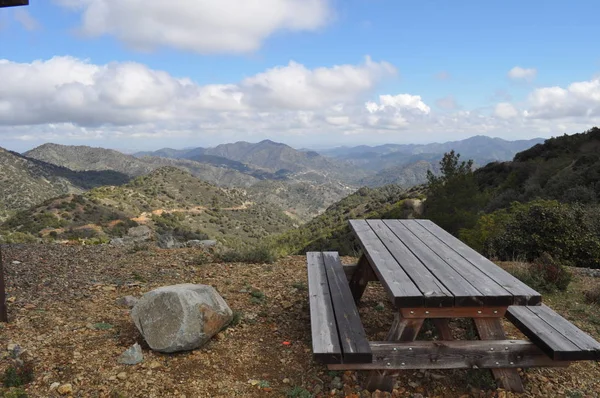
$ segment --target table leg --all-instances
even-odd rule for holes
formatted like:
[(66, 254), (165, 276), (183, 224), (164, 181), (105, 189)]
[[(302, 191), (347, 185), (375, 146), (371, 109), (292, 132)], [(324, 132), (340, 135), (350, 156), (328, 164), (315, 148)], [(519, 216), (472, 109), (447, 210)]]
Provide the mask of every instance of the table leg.
[[(499, 318), (474, 318), (475, 325), (479, 336), (481, 340), (502, 340), (506, 339), (503, 327)], [(499, 384), (500, 387), (506, 390), (516, 392), (524, 392), (522, 381), (516, 369), (512, 368), (492, 369), (493, 376)]]
[[(424, 320), (423, 318), (414, 318), (410, 319), (404, 318), (398, 313), (397, 313), (387, 337), (387, 341), (414, 341), (416, 338), (423, 324)], [(384, 370), (374, 370), (369, 372), (366, 383), (366, 389), (370, 391), (374, 391), (378, 389), (381, 391), (386, 391), (391, 392), (394, 385), (394, 377), (390, 376), (388, 371)]]
[(358, 263), (357, 268), (352, 277), (349, 283), (350, 289), (354, 298), (355, 302), (358, 303), (363, 295), (369, 281), (377, 280), (376, 276), (368, 260), (364, 254), (360, 258)]
[(453, 340), (453, 335), (452, 337), (451, 331), (449, 327), (449, 319), (447, 318), (434, 318), (436, 319), (432, 319), (433, 323), (438, 331), (442, 341), (443, 340), (448, 341)]

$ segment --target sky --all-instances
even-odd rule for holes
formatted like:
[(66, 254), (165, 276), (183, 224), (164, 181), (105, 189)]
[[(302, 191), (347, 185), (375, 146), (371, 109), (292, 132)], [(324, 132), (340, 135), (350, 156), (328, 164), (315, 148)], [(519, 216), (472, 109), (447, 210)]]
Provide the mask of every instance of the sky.
[(217, 145), (224, 142), (274, 140), (297, 147), (314, 148), (364, 144), (445, 142), (482, 134), (512, 140), (583, 132), (600, 123), (600, 49), (597, 26), (600, 1), (531, 0), (527, 1), (434, 0), (30, 0), (30, 6), (0, 8), (0, 146), (21, 152), (46, 142), (107, 147), (128, 151)]

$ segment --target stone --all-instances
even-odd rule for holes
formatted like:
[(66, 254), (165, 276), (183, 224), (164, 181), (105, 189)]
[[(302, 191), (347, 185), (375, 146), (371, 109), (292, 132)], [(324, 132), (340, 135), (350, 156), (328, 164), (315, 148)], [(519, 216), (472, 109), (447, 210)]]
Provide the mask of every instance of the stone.
[(73, 394), (73, 389), (71, 384), (69, 383), (61, 385), (57, 388), (57, 392), (61, 395), (69, 395)]
[(50, 391), (52, 391), (56, 389), (60, 386), (60, 383), (58, 382), (53, 382), (50, 386)]
[(110, 240), (110, 245), (115, 246), (121, 246), (125, 245), (125, 240), (122, 238), (114, 238)]
[(162, 234), (164, 235), (159, 235), (157, 239), (157, 243), (158, 247), (165, 249), (170, 249), (177, 248), (181, 247), (181, 243), (176, 240), (171, 234)]
[(341, 390), (343, 388), (343, 384), (340, 377), (334, 377), (331, 382), (330, 384), (330, 388), (333, 389)]
[(13, 263), (11, 264), (15, 265), (19, 265), (22, 263), (19, 261), (15, 260), (11, 262)]
[(137, 297), (131, 296), (126, 296), (120, 298), (116, 300), (116, 303), (120, 306), (129, 308), (133, 308), (138, 301)]
[(145, 294), (132, 309), (131, 316), (136, 326), (152, 350), (160, 352), (169, 353), (196, 349), (204, 344), (232, 320), (233, 314), (226, 302), (213, 287), (207, 285), (185, 284), (166, 286), (151, 291)]
[(117, 378), (121, 380), (125, 380), (127, 377), (127, 376), (126, 372), (119, 372), (121, 373), (117, 374)]
[(201, 246), (206, 248), (213, 247), (217, 245), (217, 241), (215, 240), (203, 240), (199, 242)]
[(190, 240), (186, 242), (186, 246), (189, 247), (201, 247), (202, 245), (201, 241), (199, 240)]
[(150, 240), (153, 234), (151, 228), (145, 225), (140, 225), (140, 226), (129, 228), (127, 233), (127, 237), (133, 241), (137, 242)]
[(118, 362), (122, 364), (135, 365), (143, 361), (143, 355), (141, 347), (138, 343), (136, 343), (128, 349), (119, 357)]
[(162, 367), (162, 364), (160, 362), (156, 361), (152, 361), (149, 365), (149, 368), (154, 370)]

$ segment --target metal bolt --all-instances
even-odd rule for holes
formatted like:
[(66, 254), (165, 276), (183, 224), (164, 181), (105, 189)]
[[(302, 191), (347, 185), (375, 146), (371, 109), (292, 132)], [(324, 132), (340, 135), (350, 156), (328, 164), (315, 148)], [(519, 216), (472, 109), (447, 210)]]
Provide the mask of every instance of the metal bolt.
[(478, 310), (477, 313), (480, 314), (483, 312), (480, 310)]
[(499, 362), (495, 362), (496, 365), (499, 365)]
[(425, 314), (429, 314), (429, 311), (425, 311)]
[(410, 311), (410, 314), (414, 314), (414, 311)]
[(492, 347), (491, 346), (490, 351), (494, 351), (494, 348)]
[(391, 366), (391, 363), (387, 363), (387, 366)]
[(405, 363), (403, 362), (400, 364), (403, 366), (405, 366)]
[(496, 314), (499, 312), (496, 310), (494, 310), (493, 313)]
[(509, 350), (509, 348), (507, 347), (503, 348), (506, 350)]
[(510, 365), (514, 365), (514, 362), (510, 362)]
[(412, 351), (412, 347), (409, 347), (409, 351)]
[(395, 347), (394, 346), (393, 351), (397, 351), (397, 348)]

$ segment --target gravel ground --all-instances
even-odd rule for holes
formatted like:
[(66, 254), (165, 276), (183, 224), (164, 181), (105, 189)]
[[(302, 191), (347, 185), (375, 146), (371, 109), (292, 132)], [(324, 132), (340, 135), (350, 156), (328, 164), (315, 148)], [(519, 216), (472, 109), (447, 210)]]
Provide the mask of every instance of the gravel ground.
[[(34, 380), (24, 387), (30, 397), (55, 397), (60, 396), (91, 397), (306, 397), (317, 396), (378, 397), (497, 397), (518, 396), (495, 389), (489, 371), (404, 371), (399, 376), (394, 393), (368, 393), (362, 389), (365, 374), (353, 372), (331, 372), (311, 359), (310, 320), (307, 299), (305, 261), (302, 256), (286, 257), (273, 264), (202, 264), (203, 252), (198, 249), (163, 250), (152, 248), (135, 252), (127, 248), (104, 246), (16, 245), (4, 248), (10, 323), (0, 325), (1, 373), (11, 364), (6, 347), (14, 343), (28, 351), (22, 357), (34, 366)], [(221, 332), (205, 346), (195, 351), (171, 355), (151, 352), (131, 322), (128, 309), (118, 305), (115, 300), (128, 295), (139, 296), (156, 287), (178, 283), (202, 283), (214, 286), (240, 318), (240, 323)], [(520, 396), (551, 397), (598, 397), (600, 390), (600, 366), (595, 362), (581, 362), (564, 369), (532, 369), (521, 372), (527, 392)], [(392, 319), (392, 311), (380, 286), (371, 283), (359, 308), (370, 339), (384, 339)], [(134, 367), (117, 363), (119, 355), (137, 341), (143, 347), (144, 361)], [(468, 336), (471, 329), (465, 322), (455, 321), (450, 324), (456, 337)], [(583, 320), (578, 325), (598, 339), (600, 330), (597, 324)], [(435, 339), (435, 330), (425, 327), (420, 338)], [(509, 338), (524, 338), (511, 326), (507, 326)], [(577, 286), (589, 285), (588, 277), (579, 274)], [(349, 263), (357, 259), (344, 258)]]

